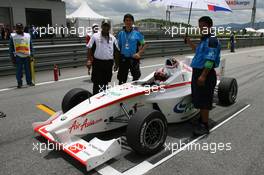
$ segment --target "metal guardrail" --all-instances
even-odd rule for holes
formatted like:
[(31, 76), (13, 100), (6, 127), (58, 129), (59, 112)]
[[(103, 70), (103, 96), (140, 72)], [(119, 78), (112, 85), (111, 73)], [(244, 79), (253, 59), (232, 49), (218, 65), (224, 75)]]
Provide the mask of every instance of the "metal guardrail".
[[(67, 44), (72, 44), (81, 43), (85, 43), (85, 37), (70, 37), (66, 38), (54, 38), (46, 39), (48, 38), (42, 39), (35, 39), (34, 38), (33, 43), (35, 46), (42, 45), (50, 45)], [(7, 40), (1, 40), (0, 43), (0, 48), (3, 48), (8, 47), (9, 43), (9, 41)]]
[[(50, 38), (34, 39), (33, 42), (34, 46), (43, 45), (53, 45), (66, 44), (70, 44), (85, 43), (86, 40), (85, 37), (69, 37), (65, 38)], [(144, 33), (144, 36), (146, 40), (176, 40), (180, 38), (180, 36), (174, 36), (174, 38), (173, 39), (171, 35), (167, 35), (161, 32), (159, 33)], [(7, 40), (0, 40), (0, 48), (3, 48), (8, 47), (9, 41)], [(253, 36), (247, 35), (236, 35), (236, 37), (237, 39), (242, 38), (254, 38)], [(224, 35), (226, 36), (218, 36), (218, 38), (225, 38), (228, 36)], [(196, 36), (196, 38), (199, 38), (199, 36)]]
[[(84, 43), (78, 43), (76, 44), (62, 44), (42, 46), (42, 45), (35, 46), (36, 69), (37, 71), (46, 70), (52, 70), (54, 65), (57, 64), (60, 68), (73, 67), (84, 66), (86, 59), (86, 49)], [(147, 42), (149, 46), (144, 53), (143, 58), (161, 57), (165, 56), (178, 55), (183, 54), (192, 53), (192, 50), (181, 40), (152, 40)], [(15, 68), (12, 64), (9, 58), (8, 53), (8, 48), (0, 48), (0, 76), (6, 75), (15, 74)], [(264, 45), (264, 38), (258, 38), (250, 39), (237, 39), (236, 48)], [(221, 39), (222, 49), (227, 49), (229, 39)], [(200, 41), (195, 39), (194, 42), (198, 43)]]

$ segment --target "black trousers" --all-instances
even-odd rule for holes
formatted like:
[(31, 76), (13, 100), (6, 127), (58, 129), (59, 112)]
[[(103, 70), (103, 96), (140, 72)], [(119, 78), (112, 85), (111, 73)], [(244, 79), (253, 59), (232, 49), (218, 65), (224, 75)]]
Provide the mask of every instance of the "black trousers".
[(231, 52), (235, 52), (235, 42), (232, 42), (231, 40), (230, 47)]
[(140, 65), (140, 61), (133, 58), (127, 58), (123, 56), (121, 56), (121, 59), (119, 63), (119, 69), (117, 77), (120, 85), (126, 83), (127, 81), (129, 70), (130, 70), (132, 76), (134, 81), (138, 80), (141, 76)]
[(215, 88), (217, 81), (216, 73), (214, 69), (211, 70), (207, 76), (204, 86), (199, 86), (197, 83), (198, 79), (202, 73), (203, 71), (203, 69), (195, 69), (194, 67), (193, 71), (192, 80), (192, 86), (191, 84), (192, 92), (192, 101), (194, 105), (195, 108), (200, 109), (206, 109), (211, 110), (212, 108), (214, 93)]
[(107, 87), (109, 82), (111, 82), (112, 76), (113, 62), (115, 61), (111, 60), (99, 60), (101, 59), (94, 58), (92, 68), (92, 75), (91, 79), (93, 83), (93, 93), (94, 95), (104, 90), (106, 90)]

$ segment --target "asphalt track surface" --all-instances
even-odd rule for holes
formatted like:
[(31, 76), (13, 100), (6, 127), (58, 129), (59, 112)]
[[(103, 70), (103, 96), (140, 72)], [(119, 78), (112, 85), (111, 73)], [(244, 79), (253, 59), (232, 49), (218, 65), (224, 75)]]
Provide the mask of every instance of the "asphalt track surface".
[[(91, 172), (86, 172), (86, 168), (62, 151), (50, 151), (46, 150), (41, 153), (34, 148), (33, 144), (45, 143), (44, 139), (34, 134), (31, 125), (33, 122), (47, 120), (48, 116), (36, 108), (36, 104), (42, 103), (60, 111), (61, 102), (63, 97), (66, 92), (73, 88), (79, 87), (91, 90), (92, 85), (88, 76), (86, 68), (68, 69), (62, 69), (62, 82), (52, 82), (52, 72), (41, 72), (37, 74), (38, 86), (28, 88), (16, 89), (15, 76), (0, 77), (0, 111), (3, 111), (8, 117), (0, 119), (0, 174), (6, 175), (11, 174), (67, 174), (71, 175), (78, 174), (139, 174), (143, 172), (150, 175), (173, 174), (187, 175), (190, 174), (220, 174), (232, 174), (236, 175), (245, 174), (264, 174), (264, 104), (264, 94), (263, 90), (264, 80), (264, 47), (254, 47), (252, 48), (239, 49), (234, 55), (224, 50), (222, 58), (227, 59), (226, 76), (237, 78), (239, 85), (239, 93), (238, 102), (234, 105), (230, 107), (222, 107), (217, 105), (211, 113), (211, 122), (213, 126), (218, 126), (210, 135), (200, 138), (196, 138), (192, 137), (192, 128), (191, 121), (179, 124), (169, 125), (169, 134), (166, 143), (168, 145), (180, 143), (188, 143), (192, 141), (201, 145), (229, 144), (231, 150), (212, 149), (198, 150), (176, 150), (172, 156), (172, 152), (167, 149), (162, 151), (158, 154), (150, 157), (142, 157), (135, 154), (125, 143), (124, 136), (122, 155), (116, 158), (111, 160), (104, 165)], [(142, 60), (142, 78), (158, 68), (164, 62), (164, 58), (154, 58)], [(98, 136), (103, 139), (113, 138), (122, 135), (123, 130), (118, 130), (110, 134), (104, 134)], [(113, 82), (116, 81), (116, 73), (113, 77)], [(88, 136), (84, 138), (88, 140), (93, 136)], [(177, 56), (181, 58), (185, 56)]]

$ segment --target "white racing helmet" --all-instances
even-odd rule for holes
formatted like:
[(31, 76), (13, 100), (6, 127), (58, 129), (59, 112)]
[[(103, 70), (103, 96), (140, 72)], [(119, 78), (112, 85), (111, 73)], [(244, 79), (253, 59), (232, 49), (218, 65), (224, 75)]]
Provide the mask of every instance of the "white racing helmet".
[(168, 59), (167, 59), (165, 64), (166, 68), (170, 69), (174, 69), (178, 68), (179, 64), (180, 64), (178, 60), (175, 58), (170, 58)]
[(169, 58), (168, 60), (167, 58), (165, 65), (166, 69), (169, 74), (169, 76), (173, 75), (179, 68), (180, 64), (178, 60), (175, 58)]
[(180, 63), (179, 62), (176, 58), (171, 58), (167, 59), (165, 63), (165, 67), (159, 69), (155, 72), (154, 77), (156, 81), (164, 82), (165, 81), (172, 75), (176, 72), (179, 67)]

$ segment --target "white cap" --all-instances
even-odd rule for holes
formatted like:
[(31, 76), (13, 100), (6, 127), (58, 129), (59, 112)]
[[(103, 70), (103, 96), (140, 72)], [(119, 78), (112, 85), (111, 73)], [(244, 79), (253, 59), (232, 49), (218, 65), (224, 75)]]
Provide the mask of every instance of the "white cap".
[(94, 23), (92, 26), (92, 27), (99, 26), (97, 23)]

